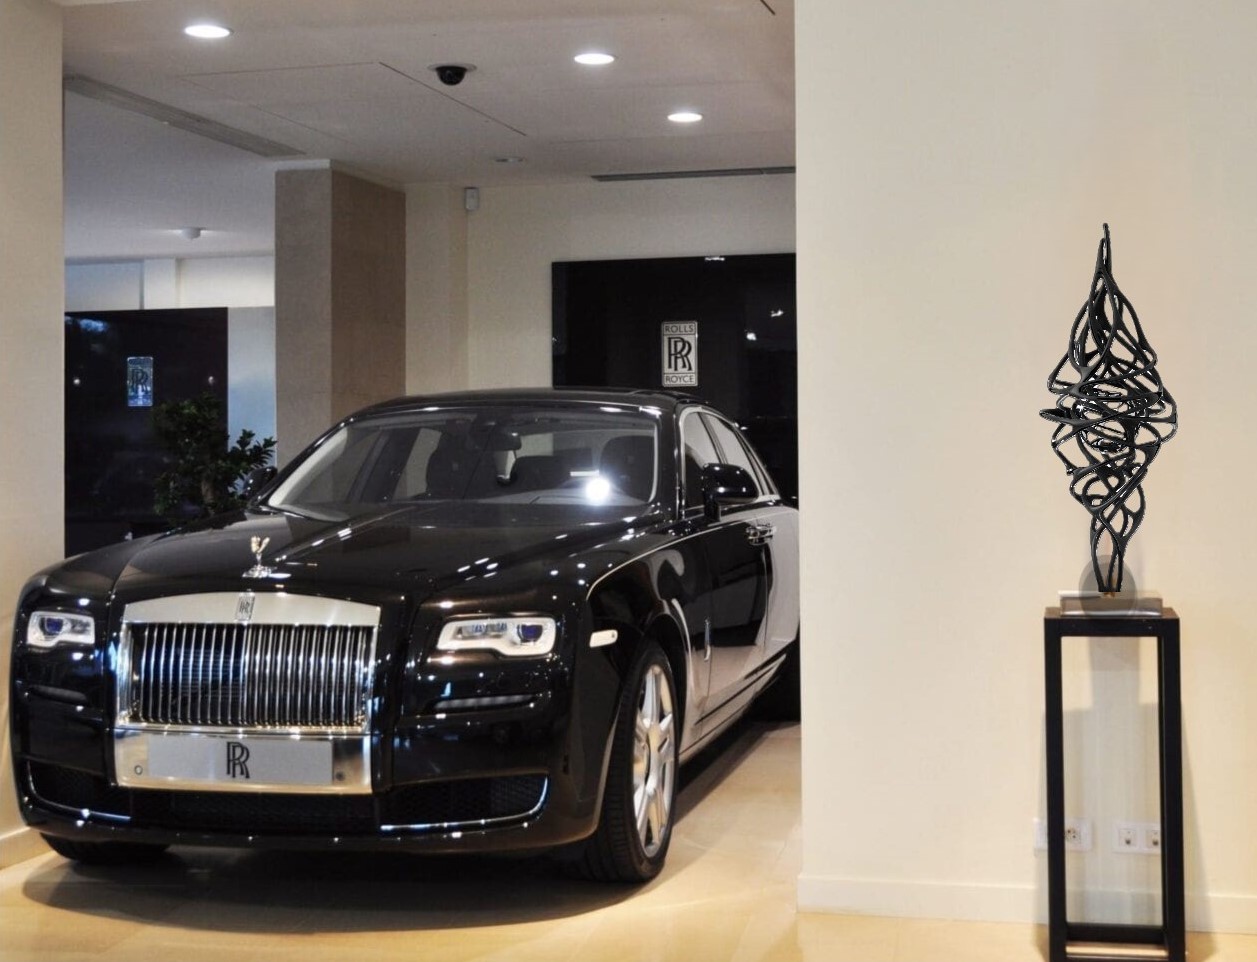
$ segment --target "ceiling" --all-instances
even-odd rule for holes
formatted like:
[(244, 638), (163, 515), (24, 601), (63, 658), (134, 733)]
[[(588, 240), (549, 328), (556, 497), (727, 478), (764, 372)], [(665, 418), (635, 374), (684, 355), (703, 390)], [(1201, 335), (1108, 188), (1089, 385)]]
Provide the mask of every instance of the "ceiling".
[[(583, 181), (595, 176), (791, 167), (794, 161), (793, 0), (103, 0), (63, 0), (66, 95), (66, 257), (77, 260), (263, 253), (273, 250), (273, 181), (276, 168), (325, 162), (387, 184), (439, 183), (482, 186)], [(230, 27), (234, 34), (222, 41), (193, 40), (182, 33), (185, 24), (206, 19)], [(460, 85), (444, 86), (430, 67), (447, 63), (475, 65)], [(582, 67), (572, 57), (592, 48), (617, 56), (609, 67)], [(209, 138), (189, 129), (258, 141), (269, 157)], [(684, 107), (704, 114), (698, 124), (671, 124), (666, 115)], [(201, 238), (188, 241), (177, 232), (184, 227), (204, 228)]]

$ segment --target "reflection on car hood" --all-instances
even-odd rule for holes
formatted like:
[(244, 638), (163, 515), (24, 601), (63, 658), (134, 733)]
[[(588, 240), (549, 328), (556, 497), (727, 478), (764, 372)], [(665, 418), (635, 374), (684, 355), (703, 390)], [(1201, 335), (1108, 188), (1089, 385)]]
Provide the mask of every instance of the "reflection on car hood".
[(412, 590), (454, 583), (550, 557), (564, 558), (615, 537), (643, 520), (624, 517), (573, 523), (571, 516), (539, 511), (531, 505), (494, 505), (442, 502), (416, 505), (380, 505), (355, 513), (350, 520), (330, 522), (290, 513), (242, 512), (156, 539), (132, 555), (117, 584), (120, 590), (154, 591), (161, 583), (190, 580), (241, 583), (258, 562), (252, 545), (265, 541), (260, 560), (272, 583), (278, 581), (356, 584)]

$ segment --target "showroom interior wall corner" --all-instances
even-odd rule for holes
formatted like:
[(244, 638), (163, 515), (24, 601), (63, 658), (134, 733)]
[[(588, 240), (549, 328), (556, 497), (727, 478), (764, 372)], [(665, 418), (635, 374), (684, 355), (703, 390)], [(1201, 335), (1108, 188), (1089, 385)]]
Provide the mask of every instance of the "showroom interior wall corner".
[(467, 218), (469, 341), (469, 380), (472, 387), (547, 386), (552, 382), (551, 264), (555, 261), (792, 252), (794, 248), (794, 177), (790, 175), (482, 188), (479, 208)]
[(0, 620), (6, 640), (0, 647), (0, 800), (0, 868), (42, 851), (42, 842), (22, 826), (16, 807), (8, 737), (9, 630), (19, 589), (32, 571), (59, 558), (62, 541), (63, 450), (60, 444), (48, 444), (47, 424), (61, 421), (63, 408), (63, 335), (61, 95), (61, 8), (42, 0), (0, 0), (0, 198), (4, 212), (0, 222), (0, 391), (0, 563)]
[(1248, 52), (1257, 10), (1240, 4), (1214, 7), (1207, 18), (1168, 0), (1016, 5), (799, 1), (796, 8), (799, 329), (804, 678), (802, 910), (1025, 921), (1045, 916), (1046, 865), (1032, 850), (1031, 819), (1043, 814), (1042, 611), (1060, 588), (1074, 588), (1087, 558), (1086, 523), (1048, 446), (1046, 375), (1063, 352), (1074, 315), (1087, 292), (1103, 221), (1113, 226), (1114, 272), (1160, 354), (1159, 370), (1179, 403), (1181, 431), (1150, 471), (1147, 520), (1132, 545), (1141, 586), (1161, 590), (1182, 617), (1188, 909), (1191, 928), (1257, 932), (1257, 848), (1250, 843), (1257, 774), (1257, 623), (1250, 614), (1257, 517), (1237, 499), (1257, 465), (1251, 434), (1257, 298), (1250, 265), (1257, 259), (1256, 117), (1257, 75)]
[(406, 188), (406, 393), (417, 394), (470, 388), (468, 364), (468, 291), (467, 230), (468, 218), (476, 214), (464, 209), (463, 188), (449, 185), (411, 185)]

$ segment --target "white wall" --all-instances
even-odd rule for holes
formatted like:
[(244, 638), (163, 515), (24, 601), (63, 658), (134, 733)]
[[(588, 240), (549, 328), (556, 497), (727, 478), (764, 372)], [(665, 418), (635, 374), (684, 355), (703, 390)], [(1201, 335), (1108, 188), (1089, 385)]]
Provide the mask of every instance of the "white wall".
[(78, 263), (65, 264), (66, 311), (228, 307), (228, 429), (233, 441), (245, 427), (261, 438), (276, 435), (274, 285), (274, 257), (251, 256)]
[(65, 271), (65, 310), (70, 311), (138, 310), (142, 300), (143, 282), (143, 262), (139, 261), (67, 264)]
[[(557, 261), (649, 257), (788, 252), (794, 250), (793, 176), (763, 176), (602, 184), (490, 188), (481, 189), (481, 209), (465, 215), (467, 253), (468, 383), (441, 387), (548, 386), (551, 382), (551, 263)], [(408, 308), (408, 337), (415, 337), (414, 316)], [(425, 390), (424, 384), (407, 381), (409, 391)], [(416, 249), (408, 240), (408, 256)]]
[(1075, 587), (1087, 556), (1085, 512), (1068, 497), (1064, 476), (1048, 447), (1046, 375), (1065, 349), (1070, 324), (1088, 289), (1102, 222), (1113, 225), (1115, 277), (1137, 308), (1181, 411), (1181, 431), (1150, 471), (1147, 521), (1133, 543), (1140, 584), (1160, 589), (1183, 618), (1183, 678), (1189, 923), (1195, 928), (1257, 932), (1257, 847), (1250, 841), (1257, 784), (1257, 623), (1249, 616), (1257, 518), (1242, 502), (1257, 462), (1249, 437), (1255, 399), (1257, 211), (1252, 159), (1257, 156), (1257, 75), (1250, 53), (1257, 8), (1236, 2), (1194, 7), (1163, 0), (1023, 4), (797, 1), (798, 226), (804, 639), (804, 859), (798, 898), (802, 909), (1020, 920), (1043, 916), (1046, 865), (1031, 852), (1030, 820), (1043, 811), (1041, 615), (1057, 589)]
[(16, 806), (9, 741), (9, 634), (19, 590), (33, 571), (58, 559), (63, 541), (63, 451), (58, 432), (48, 427), (62, 423), (63, 389), (61, 130), (61, 9), (41, 0), (0, 0), (0, 200), (4, 204), (0, 224), (0, 438), (0, 627), (0, 770), (0, 868), (39, 851), (38, 837), (23, 828)]

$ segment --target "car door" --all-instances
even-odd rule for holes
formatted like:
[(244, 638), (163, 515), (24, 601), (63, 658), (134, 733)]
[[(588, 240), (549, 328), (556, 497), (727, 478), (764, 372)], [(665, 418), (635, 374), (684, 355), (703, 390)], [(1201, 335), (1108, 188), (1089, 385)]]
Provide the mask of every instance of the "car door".
[(767, 547), (757, 523), (754, 505), (727, 507), (718, 520), (705, 515), (699, 477), (703, 466), (712, 463), (730, 463), (714, 441), (706, 415), (694, 410), (682, 417), (681, 431), (684, 456), (683, 489), (686, 515), (698, 531), (710, 574), (706, 608), (704, 659), (707, 663), (708, 681), (704, 712), (712, 726), (720, 723), (723, 712), (736, 711), (745, 676), (762, 658), (761, 634), (767, 609), (769, 581)]
[(751, 472), (759, 485), (763, 496), (759, 502), (748, 507), (747, 521), (756, 531), (763, 544), (767, 576), (767, 605), (755, 663), (746, 666), (746, 672), (751, 673), (761, 661), (771, 659), (797, 639), (799, 628), (798, 511), (782, 500), (766, 468), (740, 431), (722, 419), (712, 418), (708, 427), (720, 446), (723, 457)]

